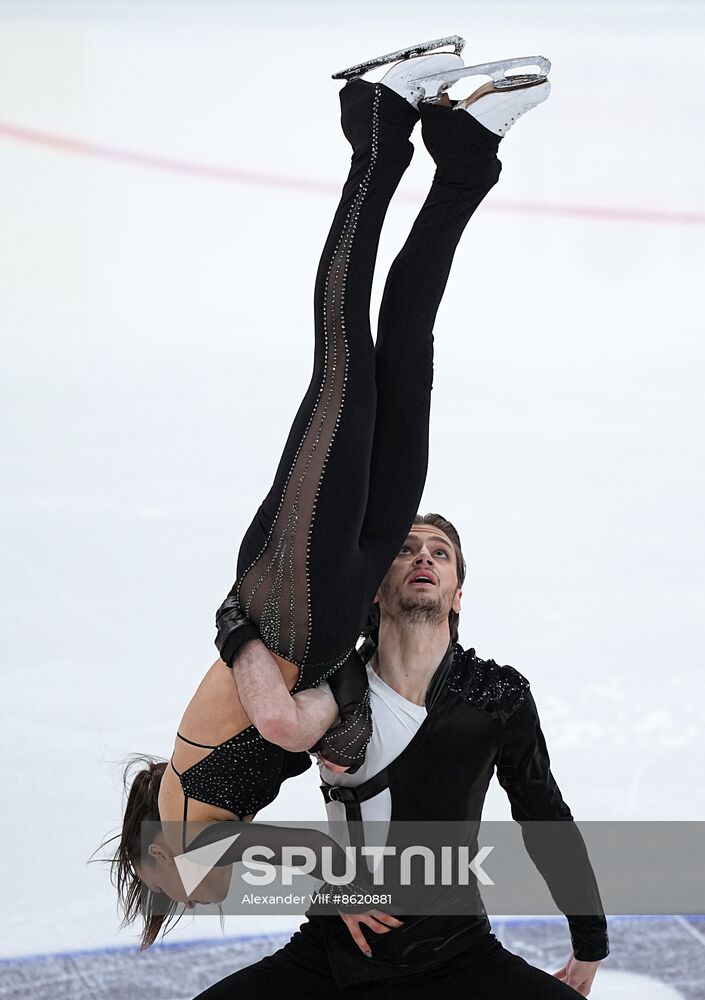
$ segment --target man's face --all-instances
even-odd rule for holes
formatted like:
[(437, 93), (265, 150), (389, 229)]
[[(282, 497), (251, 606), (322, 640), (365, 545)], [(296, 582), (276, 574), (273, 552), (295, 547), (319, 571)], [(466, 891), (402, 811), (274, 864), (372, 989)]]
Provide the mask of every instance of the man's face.
[(457, 561), (454, 548), (449, 538), (434, 525), (412, 525), (405, 542), (386, 575), (375, 599), (379, 604), (381, 614), (395, 620), (415, 624), (437, 624), (447, 621), (450, 610), (460, 611), (461, 591), (458, 587)]

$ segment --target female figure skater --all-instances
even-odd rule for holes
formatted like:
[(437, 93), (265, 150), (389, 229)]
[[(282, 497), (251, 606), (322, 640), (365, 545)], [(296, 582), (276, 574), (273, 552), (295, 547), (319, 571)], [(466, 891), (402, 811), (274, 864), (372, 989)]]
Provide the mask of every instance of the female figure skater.
[[(465, 69), (458, 53), (417, 56), (441, 43), (430, 43), (373, 61), (374, 65), (402, 58), (377, 85), (359, 78), (369, 63), (340, 75), (351, 78), (341, 92), (342, 128), (353, 149), (351, 168), (320, 260), (315, 287), (315, 359), (312, 379), (289, 434), (272, 487), (243, 538), (238, 560), (238, 580), (217, 615), (219, 659), (209, 669), (183, 715), (169, 764), (151, 762), (134, 777), (128, 797), (120, 843), (111, 867), (127, 922), (145, 912), (142, 947), (151, 944), (178, 901), (188, 905), (224, 899), (231, 870), (216, 867), (190, 896), (184, 891), (174, 859), (187, 848), (191, 825), (250, 818), (275, 798), (283, 780), (311, 766), (306, 750), (315, 744), (326, 760), (342, 768), (359, 766), (371, 731), (366, 676), (354, 648), (377, 588), (406, 536), (422, 494), (427, 465), (434, 322), (459, 238), (472, 214), (499, 177), (498, 143), (515, 118), (547, 98), (550, 88), (544, 74), (504, 78), (505, 69), (538, 59), (516, 60)], [(370, 290), (385, 211), (414, 152), (408, 136), (421, 117), (424, 143), (438, 166), (432, 188), (386, 281), (374, 347), (369, 322)], [(455, 105), (445, 97), (428, 104), (459, 77), (485, 72), (495, 81)], [(162, 821), (162, 829), (143, 852), (141, 825), (144, 820)], [(315, 687), (327, 678), (338, 703)]]

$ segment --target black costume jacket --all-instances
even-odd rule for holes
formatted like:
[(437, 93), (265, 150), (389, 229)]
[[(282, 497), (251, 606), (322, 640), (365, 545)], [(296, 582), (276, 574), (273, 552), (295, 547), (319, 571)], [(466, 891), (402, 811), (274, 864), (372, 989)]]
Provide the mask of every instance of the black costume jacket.
[[(551, 773), (548, 753), (528, 681), (514, 668), (483, 660), (456, 644), (451, 647), (432, 678), (426, 697), (427, 717), (404, 751), (382, 772), (355, 788), (323, 785), (324, 796), (344, 803), (349, 821), (360, 818), (360, 803), (389, 786), (392, 803), (391, 821), (479, 821), (490, 779), (495, 771), (510, 800), (512, 815), (522, 826), (526, 849), (547, 883), (559, 908), (567, 912), (559, 885), (566, 882), (565, 858), (569, 859), (570, 875), (586, 886), (590, 913), (602, 914), (599, 893), (581, 835)], [(406, 918), (404, 926), (383, 935), (365, 934), (372, 948), (373, 959), (363, 957), (340, 917), (311, 915), (302, 932), (323, 936), (339, 985), (403, 974), (454, 958), (491, 930), (486, 916), (431, 916)], [(603, 959), (609, 952), (605, 917), (567, 914), (575, 957), (587, 961)], [(531, 821), (558, 820), (564, 848), (561, 861), (538, 840)]]

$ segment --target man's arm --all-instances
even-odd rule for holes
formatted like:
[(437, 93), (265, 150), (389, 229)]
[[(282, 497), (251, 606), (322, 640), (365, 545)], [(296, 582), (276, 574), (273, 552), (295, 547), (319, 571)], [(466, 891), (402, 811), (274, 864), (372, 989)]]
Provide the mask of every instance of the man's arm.
[(303, 751), (315, 744), (334, 722), (339, 713), (335, 700), (323, 691), (308, 689), (292, 696), (285, 683), (279, 665), (274, 657), (258, 638), (248, 642), (239, 649), (233, 664), (233, 673), (242, 706), (255, 727), (265, 739), (290, 751)]
[[(520, 706), (504, 724), (505, 733), (497, 762), (497, 775), (510, 800), (513, 819), (521, 824), (524, 842), (532, 860), (545, 880), (557, 906), (566, 914), (569, 923), (575, 959), (590, 963), (603, 959), (609, 952), (606, 922), (598, 888), (583, 839), (551, 773), (549, 757), (532, 694), (527, 693)], [(582, 901), (579, 909), (575, 909), (575, 899)], [(562, 821), (548, 824), (544, 821)]]
[(292, 696), (289, 691), (295, 680), (295, 673), (288, 686), (283, 673), (294, 666), (275, 657), (262, 642), (257, 628), (240, 609), (236, 596), (231, 593), (216, 613), (217, 636), (215, 642), (222, 659), (232, 669), (240, 701), (251, 722), (265, 739), (290, 751), (305, 751), (319, 740), (337, 718), (337, 707), (330, 697), (315, 690), (307, 690)]

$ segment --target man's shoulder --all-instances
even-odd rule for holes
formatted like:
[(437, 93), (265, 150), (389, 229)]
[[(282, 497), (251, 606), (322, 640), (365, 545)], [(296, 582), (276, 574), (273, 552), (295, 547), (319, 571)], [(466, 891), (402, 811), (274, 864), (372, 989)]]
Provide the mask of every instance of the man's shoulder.
[(465, 650), (456, 642), (448, 680), (448, 688), (469, 703), (503, 722), (512, 716), (529, 694), (529, 681), (520, 672), (510, 665), (501, 665), (490, 659), (486, 660), (478, 657), (474, 649)]

